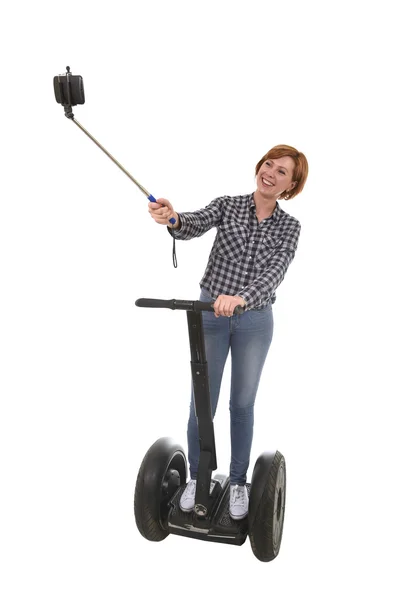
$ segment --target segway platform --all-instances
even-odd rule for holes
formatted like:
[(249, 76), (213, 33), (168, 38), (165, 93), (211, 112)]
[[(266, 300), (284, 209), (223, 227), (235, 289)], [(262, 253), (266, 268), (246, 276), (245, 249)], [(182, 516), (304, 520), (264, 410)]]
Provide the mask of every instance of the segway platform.
[[(190, 512), (183, 512), (180, 507), (180, 499), (186, 487), (186, 484), (182, 485), (175, 493), (170, 502), (171, 507), (168, 518), (168, 528), (170, 533), (207, 541), (219, 542), (237, 545), (242, 545), (245, 541), (248, 534), (248, 516), (240, 520), (235, 520), (231, 518), (229, 511), (230, 488), (229, 477), (218, 475), (211, 481), (211, 493), (217, 485), (222, 488), (212, 509), (212, 513), (208, 519), (198, 517), (193, 510)], [(250, 484), (246, 484), (249, 496), (250, 490)]]

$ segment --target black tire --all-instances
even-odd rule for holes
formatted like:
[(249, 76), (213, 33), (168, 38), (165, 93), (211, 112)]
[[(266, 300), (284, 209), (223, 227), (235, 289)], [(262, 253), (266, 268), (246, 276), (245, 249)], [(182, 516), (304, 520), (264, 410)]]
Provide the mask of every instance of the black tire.
[(178, 487), (186, 482), (187, 470), (187, 462), (185, 454), (181, 446), (170, 438), (166, 437), (158, 440), (150, 447), (143, 460), (137, 478), (134, 499), (134, 511), (137, 527), (143, 537), (150, 541), (160, 541), (166, 538), (169, 533), (167, 523), (169, 508), (168, 504)]
[(258, 459), (255, 465), (252, 478), (249, 502), (248, 526), (252, 552), (261, 562), (268, 562), (276, 558), (279, 552), (282, 537), (285, 509), (286, 485), (286, 469), (285, 460), (282, 454), (277, 451), (274, 453), (263, 453)]

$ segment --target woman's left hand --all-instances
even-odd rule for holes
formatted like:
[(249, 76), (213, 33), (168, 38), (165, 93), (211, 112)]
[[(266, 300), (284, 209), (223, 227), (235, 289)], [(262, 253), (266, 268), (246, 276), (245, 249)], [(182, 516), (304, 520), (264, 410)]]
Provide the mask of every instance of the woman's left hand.
[(246, 303), (240, 296), (219, 295), (213, 305), (215, 312), (216, 317), (222, 316), (229, 317), (233, 316), (234, 310), (237, 305), (244, 306)]

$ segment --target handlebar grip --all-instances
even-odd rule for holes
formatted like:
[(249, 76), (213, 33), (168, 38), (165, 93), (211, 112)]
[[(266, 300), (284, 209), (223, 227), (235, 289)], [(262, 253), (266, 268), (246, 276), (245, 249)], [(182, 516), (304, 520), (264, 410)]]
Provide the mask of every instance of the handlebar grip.
[(175, 309), (174, 300), (150, 299), (152, 298), (140, 298), (135, 301), (135, 305), (139, 307), (154, 308), (164, 308)]
[(203, 311), (214, 312), (213, 305), (211, 302), (194, 301), (194, 310), (197, 312)]
[[(201, 311), (207, 311), (214, 312), (213, 306), (214, 305), (208, 302), (196, 301), (195, 300), (194, 305), (195, 305), (194, 310), (198, 312)], [(236, 306), (234, 310), (234, 315), (241, 314), (244, 312), (244, 308), (241, 306)]]
[[(152, 202), (157, 202), (156, 198), (150, 194), (148, 197), (148, 201), (149, 200)], [(171, 224), (175, 224), (177, 220), (172, 217), (169, 221)]]

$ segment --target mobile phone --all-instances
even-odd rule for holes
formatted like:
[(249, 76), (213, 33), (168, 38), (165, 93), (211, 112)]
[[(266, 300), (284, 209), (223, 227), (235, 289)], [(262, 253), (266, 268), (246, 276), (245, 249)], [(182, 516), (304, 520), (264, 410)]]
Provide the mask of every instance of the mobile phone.
[(85, 96), (82, 76), (78, 75), (72, 75), (67, 66), (67, 73), (55, 76), (53, 82), (56, 101), (64, 106), (67, 105), (73, 106), (85, 103)]

